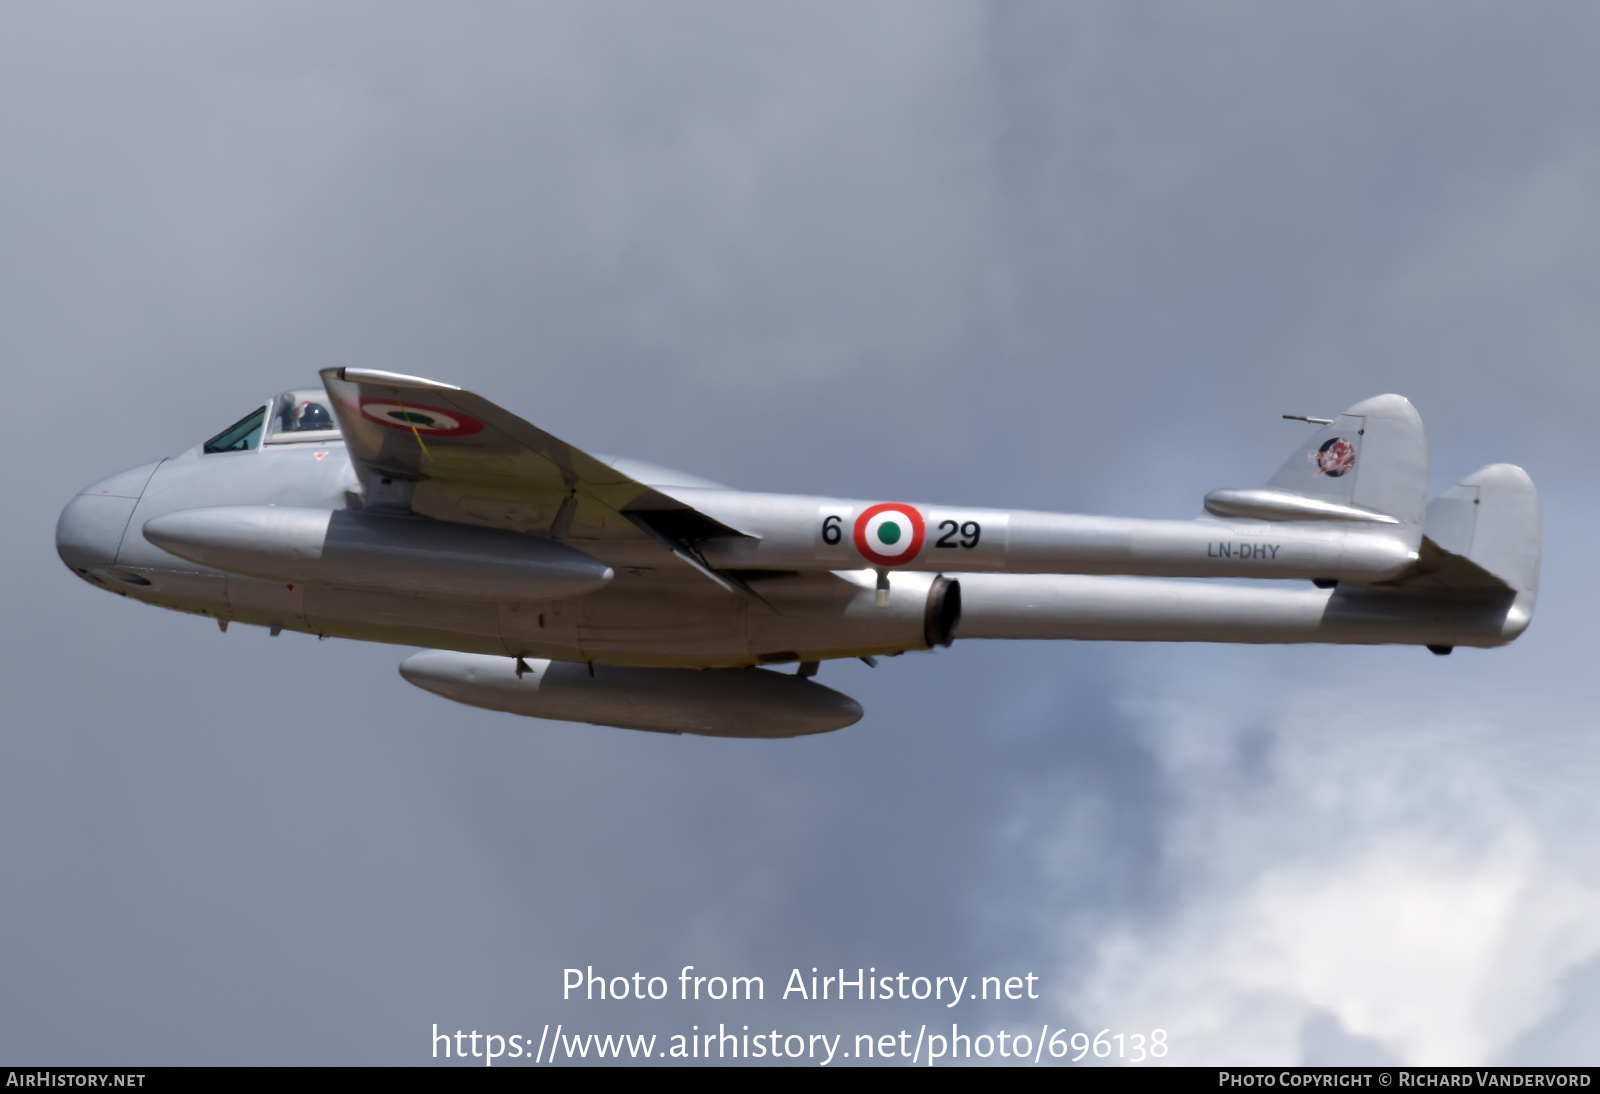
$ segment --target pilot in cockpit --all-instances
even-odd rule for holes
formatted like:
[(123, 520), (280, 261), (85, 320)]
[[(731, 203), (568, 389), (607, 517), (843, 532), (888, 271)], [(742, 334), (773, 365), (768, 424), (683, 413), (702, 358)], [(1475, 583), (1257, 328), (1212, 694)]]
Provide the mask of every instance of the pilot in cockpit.
[(321, 402), (301, 397), (301, 393), (285, 392), (278, 400), (279, 406), (278, 415), (279, 419), (277, 432), (284, 433), (332, 430), (335, 426), (328, 410)]

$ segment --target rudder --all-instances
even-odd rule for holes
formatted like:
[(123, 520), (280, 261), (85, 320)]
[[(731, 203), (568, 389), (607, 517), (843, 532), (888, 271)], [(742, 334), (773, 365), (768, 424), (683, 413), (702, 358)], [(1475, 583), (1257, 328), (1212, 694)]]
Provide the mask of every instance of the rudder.
[(1530, 477), (1522, 468), (1508, 464), (1494, 464), (1483, 468), (1434, 500), (1428, 507), (1425, 535), (1438, 549), (1470, 561), (1516, 593), (1537, 593), (1542, 547), (1542, 537), (1537, 491)]
[(1320, 430), (1281, 466), (1263, 487), (1212, 491), (1205, 499), (1206, 510), (1215, 516), (1290, 521), (1333, 521), (1385, 526), (1414, 553), (1420, 545), (1426, 504), (1428, 465), (1426, 439), (1420, 417), (1409, 401), (1398, 395), (1379, 395), (1355, 405)]
[(1542, 535), (1537, 491), (1530, 477), (1521, 467), (1495, 463), (1480, 470), (1429, 503), (1419, 559), (1413, 568), (1393, 583), (1400, 588), (1506, 603), (1501, 633), (1504, 642), (1516, 638), (1530, 623), (1538, 591), (1542, 546)]
[(1424, 519), (1428, 476), (1427, 444), (1421, 418), (1407, 398), (1388, 393), (1367, 399), (1351, 407), (1299, 449), (1268, 481), (1268, 487), (1390, 515), (1403, 525), (1421, 525)]

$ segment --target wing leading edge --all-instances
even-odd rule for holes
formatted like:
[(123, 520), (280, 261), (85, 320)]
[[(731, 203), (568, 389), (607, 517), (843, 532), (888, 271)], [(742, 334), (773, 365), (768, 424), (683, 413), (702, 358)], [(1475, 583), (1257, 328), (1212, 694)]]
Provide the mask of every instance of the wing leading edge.
[(368, 499), (393, 498), (418, 513), (441, 520), (500, 528), (560, 539), (658, 541), (670, 549), (694, 552), (695, 543), (721, 537), (745, 537), (742, 533), (636, 480), (475, 394), (445, 383), (375, 370), (330, 367), (320, 373)]

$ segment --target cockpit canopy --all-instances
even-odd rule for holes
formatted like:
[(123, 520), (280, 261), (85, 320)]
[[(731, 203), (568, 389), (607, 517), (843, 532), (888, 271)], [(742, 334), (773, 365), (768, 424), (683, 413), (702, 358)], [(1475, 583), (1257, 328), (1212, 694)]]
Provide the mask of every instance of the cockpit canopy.
[(342, 439), (326, 390), (317, 388), (284, 392), (270, 404), (257, 409), (205, 443), (202, 450), (206, 453), (246, 451), (258, 448), (265, 430), (265, 444), (271, 445), (308, 442), (325, 443)]
[(284, 392), (273, 404), (266, 444), (336, 440), (341, 437), (327, 394), (322, 388)]

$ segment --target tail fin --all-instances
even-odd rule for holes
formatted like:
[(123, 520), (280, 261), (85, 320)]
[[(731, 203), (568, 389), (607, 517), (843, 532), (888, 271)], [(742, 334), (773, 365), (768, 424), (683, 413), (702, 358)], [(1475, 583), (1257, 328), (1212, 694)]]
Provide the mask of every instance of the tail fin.
[(1422, 524), (1427, 492), (1428, 462), (1426, 440), (1420, 417), (1408, 399), (1393, 394), (1381, 395), (1356, 404), (1323, 429), (1289, 459), (1268, 482), (1268, 487), (1369, 510), (1393, 517), (1401, 524)]
[(1509, 603), (1501, 633), (1507, 641), (1519, 635), (1530, 622), (1538, 591), (1542, 538), (1537, 491), (1526, 471), (1511, 464), (1494, 464), (1480, 470), (1429, 503), (1424, 534), (1417, 563), (1392, 584), (1400, 587), (1461, 595), (1504, 599)]
[(1445, 585), (1452, 588), (1495, 587), (1519, 593), (1537, 593), (1542, 544), (1537, 490), (1525, 470), (1510, 464), (1496, 464), (1480, 469), (1428, 505), (1425, 535), (1432, 549), (1452, 560), (1470, 565), (1471, 571), (1454, 565), (1450, 574), (1440, 571)]
[(1395, 530), (1415, 550), (1421, 537), (1425, 511), (1428, 474), (1427, 442), (1420, 417), (1408, 399), (1391, 394), (1377, 396), (1356, 404), (1316, 434), (1282, 465), (1263, 488), (1214, 491), (1206, 497), (1206, 509), (1216, 515), (1278, 520), (1319, 520), (1352, 521), (1401, 526)]

